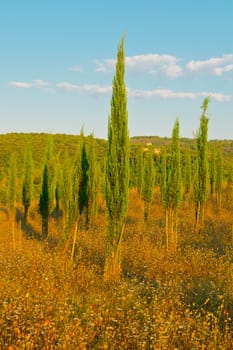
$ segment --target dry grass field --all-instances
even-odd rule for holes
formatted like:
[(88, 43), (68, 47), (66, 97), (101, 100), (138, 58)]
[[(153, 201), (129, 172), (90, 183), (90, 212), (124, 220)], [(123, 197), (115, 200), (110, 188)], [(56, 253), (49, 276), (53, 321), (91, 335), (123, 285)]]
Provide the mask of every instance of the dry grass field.
[(143, 205), (134, 189), (130, 191), (130, 203), (122, 245), (123, 269), (121, 282), (116, 284), (107, 284), (103, 282), (106, 226), (105, 212), (103, 203), (99, 203), (99, 213), (87, 231), (80, 225), (74, 259), (71, 259), (71, 240), (69, 245), (62, 241), (61, 223), (59, 218), (50, 218), (50, 233), (47, 241), (39, 241), (41, 227), (36, 205), (31, 209), (27, 226), (20, 222), (21, 207), (17, 209), (14, 233), (5, 208), (0, 209), (0, 350), (26, 349), (30, 350), (41, 349), (155, 349), (159, 350), (172, 349), (196, 350), (201, 349), (233, 349), (233, 257), (232, 206), (217, 211), (215, 204), (209, 201), (207, 207), (205, 225), (200, 235), (194, 233), (194, 209), (188, 200), (184, 201), (179, 211), (179, 247), (175, 253), (168, 253), (165, 248), (164, 227), (164, 214), (159, 199), (159, 194), (156, 189), (149, 223), (145, 225), (143, 221)]

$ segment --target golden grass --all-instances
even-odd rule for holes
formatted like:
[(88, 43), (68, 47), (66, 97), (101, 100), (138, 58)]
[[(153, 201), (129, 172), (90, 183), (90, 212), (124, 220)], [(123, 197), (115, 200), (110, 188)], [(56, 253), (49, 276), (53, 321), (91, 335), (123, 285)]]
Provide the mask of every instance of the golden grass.
[[(175, 254), (168, 254), (165, 248), (164, 225), (164, 214), (159, 203), (159, 194), (156, 193), (152, 208), (150, 223), (145, 226), (143, 220), (143, 207), (134, 190), (130, 192), (130, 205), (122, 245), (122, 261), (123, 273), (122, 280), (115, 284), (103, 283), (106, 222), (104, 211), (100, 212), (87, 232), (81, 225), (78, 235), (74, 259), (71, 259), (71, 246), (64, 253), (64, 244), (59, 244), (62, 233), (57, 219), (50, 219), (50, 236), (47, 242), (40, 242), (35, 238), (26, 236), (24, 229), (20, 235), (19, 221), (15, 223), (16, 250), (12, 245), (11, 225), (4, 211), (0, 211), (0, 350), (25, 349), (29, 350), (40, 349), (166, 349), (221, 349), (228, 350), (233, 349), (233, 275), (232, 224), (231, 211), (224, 209), (218, 214), (210, 202), (206, 215), (206, 225), (201, 235), (196, 236), (194, 232), (193, 208), (185, 202), (180, 210), (179, 247)], [(38, 233), (40, 229), (40, 220), (35, 207), (29, 218), (31, 233)]]

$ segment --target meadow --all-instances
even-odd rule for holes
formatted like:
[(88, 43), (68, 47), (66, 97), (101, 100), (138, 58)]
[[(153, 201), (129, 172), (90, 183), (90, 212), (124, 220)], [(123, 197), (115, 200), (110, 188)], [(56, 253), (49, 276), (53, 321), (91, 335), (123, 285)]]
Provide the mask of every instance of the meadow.
[(0, 350), (25, 349), (29, 350), (40, 349), (181, 349), (218, 349), (231, 350), (233, 346), (233, 248), (232, 203), (226, 200), (225, 190), (223, 191), (222, 208), (217, 208), (215, 198), (210, 197), (207, 203), (204, 227), (199, 234), (195, 234), (194, 221), (194, 208), (192, 200), (186, 197), (179, 208), (178, 246), (175, 252), (167, 251), (165, 245), (165, 215), (161, 204), (159, 187), (155, 186), (150, 219), (146, 224), (143, 218), (143, 203), (134, 187), (130, 189), (130, 198), (122, 244), (122, 279), (115, 283), (103, 282), (103, 274), (105, 257), (106, 223), (105, 203), (102, 197), (98, 198), (98, 212), (87, 230), (84, 223), (80, 222), (73, 260), (71, 259), (72, 239), (63, 240), (61, 219), (60, 215), (51, 215), (49, 222), (49, 235), (45, 241), (40, 240), (41, 218), (38, 212), (38, 204), (35, 200), (30, 209), (27, 224), (23, 222), (22, 216), (23, 208), (20, 203), (16, 203), (16, 218), (12, 221), (5, 206), (0, 207)]

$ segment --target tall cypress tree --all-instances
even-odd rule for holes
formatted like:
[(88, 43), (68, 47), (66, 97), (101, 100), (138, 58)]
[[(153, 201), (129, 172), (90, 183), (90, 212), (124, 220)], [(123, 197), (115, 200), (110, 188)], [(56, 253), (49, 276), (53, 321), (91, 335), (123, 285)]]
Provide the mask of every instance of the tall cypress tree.
[(136, 165), (137, 163), (137, 189), (139, 197), (141, 198), (142, 194), (143, 184), (144, 179), (143, 181), (143, 149), (140, 147), (137, 151), (137, 160)]
[(196, 232), (199, 232), (203, 224), (204, 220), (204, 213), (205, 205), (207, 200), (208, 192), (208, 180), (209, 176), (208, 175), (209, 171), (208, 166), (208, 124), (209, 120), (206, 115), (207, 110), (209, 102), (209, 98), (205, 98), (203, 102), (202, 109), (203, 109), (202, 114), (200, 120), (200, 126), (197, 135), (197, 150), (196, 169), (194, 190), (195, 204), (196, 229)]
[(119, 42), (117, 57), (116, 70), (113, 82), (113, 89), (111, 103), (111, 110), (108, 121), (108, 139), (106, 164), (105, 195), (107, 211), (107, 237), (106, 256), (104, 277), (106, 281), (116, 280), (120, 278), (121, 270), (121, 263), (120, 252), (121, 240), (124, 227), (124, 221), (128, 205), (129, 175), (129, 141), (128, 124), (127, 101), (126, 88), (124, 80), (125, 67), (124, 38)]
[(46, 156), (42, 177), (42, 185), (39, 203), (39, 211), (41, 215), (42, 219), (42, 239), (46, 239), (48, 235), (48, 230), (49, 216), (54, 208), (55, 193), (56, 185), (56, 165), (57, 161), (53, 154), (53, 141), (50, 135), (47, 141)]
[(27, 221), (28, 213), (31, 204), (32, 196), (33, 185), (32, 176), (33, 161), (32, 160), (32, 153), (30, 147), (28, 146), (26, 150), (25, 158), (24, 163), (24, 173), (23, 177), (22, 194), (22, 201), (24, 208), (24, 220)]
[(217, 208), (220, 209), (222, 205), (222, 194), (223, 176), (223, 165), (222, 152), (222, 148), (221, 144), (219, 144), (217, 152), (216, 161), (216, 186), (217, 204)]
[(39, 203), (39, 211), (42, 218), (42, 239), (46, 239), (48, 235), (48, 230), (49, 210), (49, 181), (48, 176), (49, 178), (48, 172), (48, 168), (47, 163), (45, 163), (43, 171), (42, 180), (42, 185)]
[(93, 135), (90, 135), (89, 139), (88, 150), (88, 160), (89, 164), (88, 173), (88, 223), (91, 223), (93, 218), (96, 213), (97, 202), (96, 201), (97, 178), (97, 170), (96, 151), (96, 147), (95, 140)]
[(88, 176), (89, 162), (87, 156), (86, 143), (85, 143), (83, 134), (82, 133), (82, 137), (81, 156), (81, 173), (79, 189), (79, 206), (80, 216), (83, 212), (85, 208), (86, 211), (86, 221), (88, 221)]
[(179, 122), (177, 118), (172, 133), (172, 139), (170, 149), (169, 156), (163, 155), (162, 162), (162, 172), (161, 185), (162, 201), (165, 211), (166, 221), (165, 225), (166, 245), (168, 250), (172, 250), (176, 249), (177, 243), (177, 218), (178, 210), (181, 199), (181, 177), (180, 154), (179, 125)]
[(17, 172), (16, 159), (15, 154), (12, 154), (10, 159), (10, 163), (8, 179), (7, 199), (9, 210), (12, 217), (14, 216), (15, 208), (16, 193), (17, 179)]
[(71, 169), (72, 169), (67, 149), (66, 149), (64, 153), (63, 160), (63, 166), (61, 167), (59, 184), (60, 192), (60, 203), (62, 211), (63, 225), (63, 229), (64, 237), (66, 240), (68, 236), (68, 232), (70, 224), (71, 207), (72, 193), (72, 173)]
[(154, 191), (155, 179), (155, 171), (153, 155), (150, 149), (145, 155), (144, 161), (144, 165), (143, 170), (144, 168), (143, 177), (143, 178), (142, 198), (144, 202), (144, 220), (147, 222), (149, 220), (150, 214), (151, 205)]
[(212, 148), (211, 157), (209, 169), (210, 183), (210, 190), (212, 197), (215, 194), (216, 190), (216, 158), (216, 150)]
[(184, 180), (184, 184), (185, 188), (184, 188), (186, 196), (187, 195), (189, 195), (191, 190), (191, 159), (190, 148), (188, 148), (187, 152), (186, 150), (185, 159)]

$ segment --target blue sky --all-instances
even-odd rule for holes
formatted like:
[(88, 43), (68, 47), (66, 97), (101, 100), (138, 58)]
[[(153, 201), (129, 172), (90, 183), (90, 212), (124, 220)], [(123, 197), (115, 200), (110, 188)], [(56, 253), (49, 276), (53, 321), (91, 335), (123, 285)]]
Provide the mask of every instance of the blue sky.
[(202, 101), (208, 95), (211, 99), (209, 110), (209, 139), (233, 139), (233, 0), (97, 0), (37, 0), (1, 0), (0, 8), (0, 133), (15, 132), (43, 132), (77, 134), (84, 125), (86, 135), (93, 132), (96, 137), (106, 138), (108, 114), (110, 110), (111, 86), (114, 74), (117, 45), (125, 32), (126, 75), (125, 79), (128, 91), (129, 132), (131, 136), (144, 135), (170, 136), (176, 117), (180, 119), (181, 137), (192, 137), (198, 128)]

